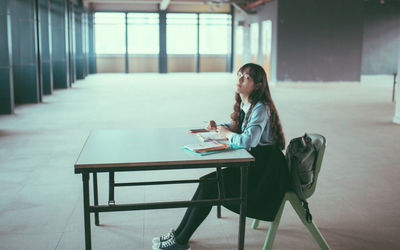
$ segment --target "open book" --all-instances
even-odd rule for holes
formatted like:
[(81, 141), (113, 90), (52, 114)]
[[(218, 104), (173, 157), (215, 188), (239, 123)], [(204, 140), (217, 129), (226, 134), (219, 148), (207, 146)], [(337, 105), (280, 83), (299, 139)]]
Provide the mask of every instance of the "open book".
[(225, 143), (214, 141), (210, 141), (212, 142), (205, 142), (196, 144), (186, 145), (182, 148), (184, 149), (201, 156), (212, 154), (240, 149), (244, 148), (243, 147), (232, 144)]
[(230, 148), (230, 146), (226, 144), (215, 141), (209, 141), (211, 142), (206, 142), (195, 144), (185, 145), (184, 148), (197, 153), (201, 152), (212, 151), (228, 149)]
[(208, 131), (210, 132), (198, 133), (197, 134), (197, 135), (202, 142), (219, 141), (226, 141), (229, 139), (224, 136), (221, 136), (221, 135), (214, 131)]

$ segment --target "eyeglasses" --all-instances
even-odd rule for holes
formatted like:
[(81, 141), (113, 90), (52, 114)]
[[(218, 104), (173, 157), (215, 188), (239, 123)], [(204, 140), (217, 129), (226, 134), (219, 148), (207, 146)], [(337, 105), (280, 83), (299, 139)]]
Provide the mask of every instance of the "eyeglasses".
[(237, 77), (238, 75), (238, 78), (244, 77), (244, 79), (248, 80), (252, 77), (248, 74), (246, 73), (243, 74), (242, 72), (238, 72)]

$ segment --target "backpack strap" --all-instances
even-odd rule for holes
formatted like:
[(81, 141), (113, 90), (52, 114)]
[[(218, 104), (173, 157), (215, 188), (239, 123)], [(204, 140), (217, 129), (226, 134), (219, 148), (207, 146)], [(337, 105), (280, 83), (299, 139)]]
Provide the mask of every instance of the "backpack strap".
[(309, 210), (308, 203), (307, 201), (303, 201), (303, 205), (302, 203), (304, 209), (306, 210), (306, 221), (309, 223), (313, 222), (312, 221), (312, 216)]
[[(313, 222), (312, 221), (312, 216), (309, 209), (307, 200), (306, 199), (303, 193), (300, 182), (300, 178), (298, 172), (298, 168), (299, 164), (292, 164), (292, 170), (291, 168), (292, 174), (292, 186), (294, 190), (293, 190), (296, 194), (300, 201), (301, 201), (302, 205), (306, 212), (305, 213), (306, 221), (309, 223)], [(299, 159), (295, 157), (293, 157), (294, 159), (292, 160), (296, 161), (299, 161)]]

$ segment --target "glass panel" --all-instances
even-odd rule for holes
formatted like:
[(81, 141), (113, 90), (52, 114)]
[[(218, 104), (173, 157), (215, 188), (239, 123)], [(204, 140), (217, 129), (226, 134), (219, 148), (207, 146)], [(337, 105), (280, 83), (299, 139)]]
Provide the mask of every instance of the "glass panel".
[(243, 63), (243, 38), (244, 40), (243, 33), (243, 26), (237, 26), (235, 30), (235, 68), (237, 72), (242, 65)]
[(167, 14), (167, 54), (197, 54), (197, 14)]
[(125, 42), (125, 13), (95, 13), (94, 17), (95, 27), (95, 42), (96, 54), (125, 54), (126, 49)]
[(200, 54), (213, 54), (226, 55), (230, 53), (231, 37), (231, 15), (227, 14), (200, 14)]
[(128, 13), (128, 54), (159, 54), (159, 15), (156, 13)]
[(262, 21), (262, 65), (265, 70), (267, 74), (268, 80), (270, 76), (270, 69), (271, 55), (272, 27), (272, 23), (270, 20)]
[(252, 23), (250, 27), (250, 46), (251, 58), (251, 62), (256, 63), (258, 63), (258, 55), (259, 31), (259, 27), (258, 23)]

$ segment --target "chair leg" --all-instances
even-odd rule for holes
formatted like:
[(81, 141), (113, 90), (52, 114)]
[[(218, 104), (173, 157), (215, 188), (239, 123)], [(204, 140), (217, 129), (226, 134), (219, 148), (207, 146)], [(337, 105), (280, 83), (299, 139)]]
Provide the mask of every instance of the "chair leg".
[(290, 202), (292, 206), (303, 223), (309, 231), (314, 239), (316, 240), (320, 248), (324, 250), (329, 250), (331, 249), (317, 227), (314, 223), (314, 222), (309, 223), (306, 221), (304, 208), (302, 206), (300, 201), (297, 197), (292, 195), (289, 199)]
[(252, 223), (252, 229), (257, 229), (259, 225), (259, 220), (258, 219), (254, 219)]
[(275, 221), (272, 221), (267, 233), (267, 235), (264, 243), (263, 250), (268, 250), (272, 249), (272, 248), (277, 230), (279, 225), (284, 208), (286, 201), (286, 195), (283, 199), (283, 200), (274, 220)]

